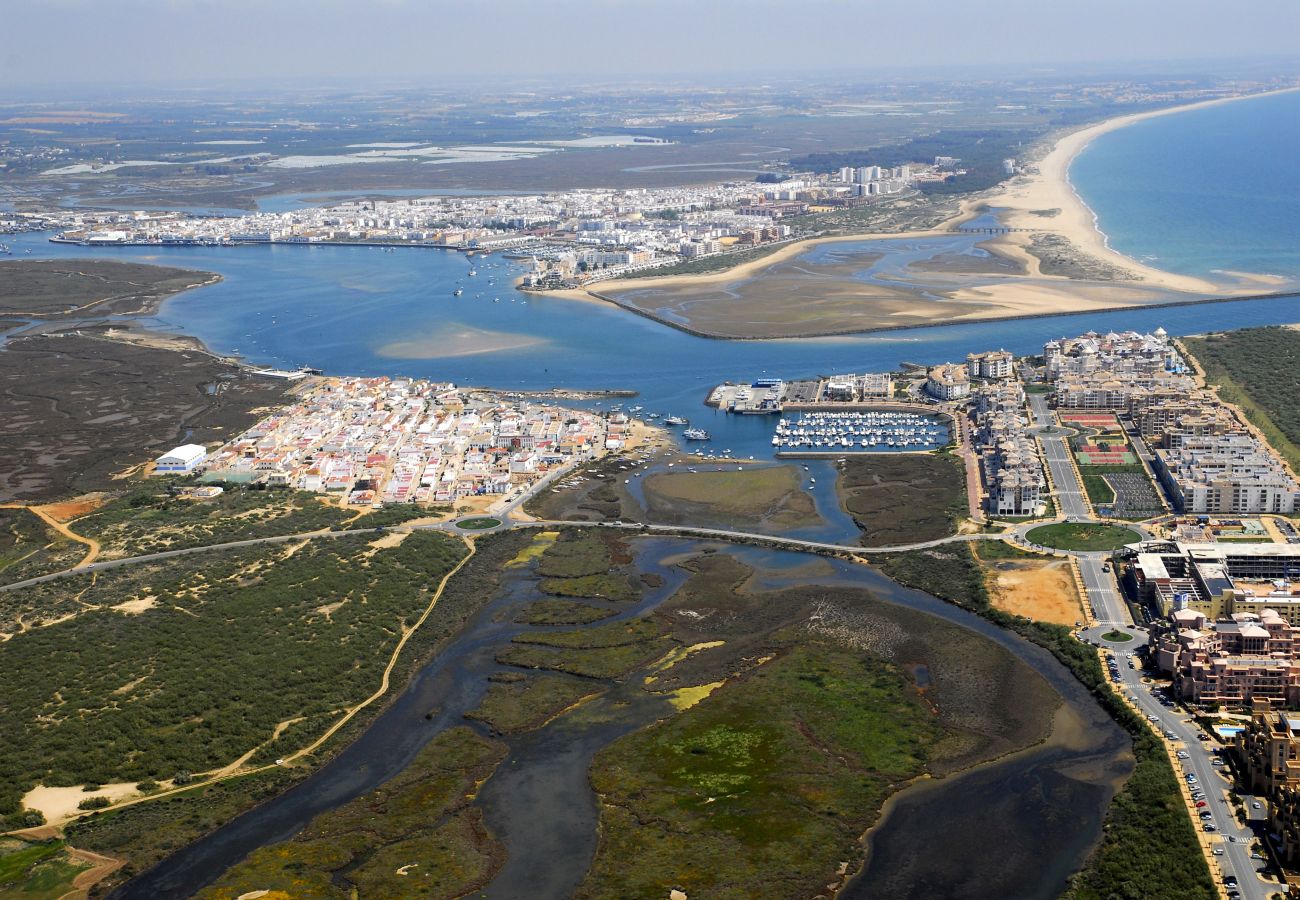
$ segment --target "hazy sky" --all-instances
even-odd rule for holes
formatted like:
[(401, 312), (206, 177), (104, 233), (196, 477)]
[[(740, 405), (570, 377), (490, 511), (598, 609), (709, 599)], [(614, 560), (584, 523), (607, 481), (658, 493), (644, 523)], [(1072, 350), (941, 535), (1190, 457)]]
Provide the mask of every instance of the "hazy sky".
[(453, 79), (492, 75), (588, 75), (595, 81), (622, 74), (674, 76), (918, 67), (975, 63), (1032, 64), (1296, 55), (1300, 23), (1299, 0), (917, 0), (434, 0), (0, 0), (0, 82), (10, 86), (86, 82), (189, 82), (213, 78)]

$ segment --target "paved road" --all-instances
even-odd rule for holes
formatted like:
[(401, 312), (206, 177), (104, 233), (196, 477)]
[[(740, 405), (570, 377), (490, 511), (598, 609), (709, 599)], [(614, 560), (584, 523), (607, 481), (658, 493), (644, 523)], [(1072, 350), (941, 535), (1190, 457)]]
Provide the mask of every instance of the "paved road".
[[(0, 591), (9, 591), (61, 578), (158, 561), (191, 554), (274, 543), (281, 543), (313, 538), (330, 538), (374, 532), (373, 528), (334, 531), (324, 530), (243, 540), (210, 545), (206, 545), (101, 561), (0, 586)], [(401, 526), (394, 526), (385, 530), (393, 530)]]
[[(1073, 464), (1067, 438), (1057, 435), (1039, 435), (1053, 484), (1060, 513), (1070, 520), (1086, 520), (1091, 518), (1091, 512)], [(1035, 394), (1029, 397), (1035, 425), (1042, 427), (1051, 427), (1054, 423), (1045, 395)]]
[[(474, 530), (471, 534), (483, 534), (511, 528), (544, 527), (550, 528), (571, 527), (615, 528), (636, 531), (647, 530), (654, 533), (674, 534), (745, 541), (758, 541), (795, 550), (822, 550), (861, 554), (929, 549), (951, 543), (1004, 539), (1004, 535), (996, 533), (963, 534), (912, 544), (873, 547), (796, 539), (757, 533), (693, 527), (616, 522), (585, 522), (561, 520), (545, 520), (516, 522), (504, 521), (497, 529)], [(333, 538), (348, 535), (374, 533), (375, 528), (332, 531), (323, 530), (242, 540), (101, 561), (0, 586), (0, 591), (10, 591), (61, 578), (158, 561), (191, 554), (316, 538)], [(461, 534), (454, 521), (425, 525), (396, 525), (384, 527), (385, 531), (435, 530)], [(520, 497), (510, 505), (511, 509), (528, 498)], [(488, 517), (499, 517), (507, 513), (493, 513)], [(465, 518), (483, 518), (480, 513)]]
[[(1197, 785), (1205, 794), (1224, 853), (1216, 858), (1224, 876), (1235, 875), (1239, 882), (1238, 889), (1246, 900), (1266, 900), (1270, 895), (1279, 891), (1278, 883), (1261, 880), (1256, 873), (1257, 868), (1265, 868), (1265, 860), (1250, 860), (1250, 847), (1254, 834), (1250, 829), (1240, 826), (1227, 799), (1228, 790), (1231, 786), (1230, 773), (1212, 765), (1214, 742), (1203, 742), (1198, 739), (1199, 729), (1194, 725), (1185, 723), (1186, 712), (1177, 708), (1169, 709), (1160, 704), (1150, 693), (1150, 685), (1141, 684), (1141, 668), (1129, 669), (1123, 657), (1126, 651), (1120, 649), (1119, 670), (1122, 684), (1144, 714), (1158, 717), (1152, 724), (1158, 731), (1174, 733), (1173, 746), (1187, 752), (1190, 758), (1181, 763), (1180, 777), (1192, 772), (1198, 780)], [(1202, 823), (1197, 818), (1196, 827), (1200, 832)]]
[(1131, 624), (1131, 617), (1127, 606), (1117, 589), (1113, 574), (1105, 571), (1108, 557), (1106, 554), (1076, 554), (1077, 561), (1094, 618), (1101, 625), (1115, 626)]

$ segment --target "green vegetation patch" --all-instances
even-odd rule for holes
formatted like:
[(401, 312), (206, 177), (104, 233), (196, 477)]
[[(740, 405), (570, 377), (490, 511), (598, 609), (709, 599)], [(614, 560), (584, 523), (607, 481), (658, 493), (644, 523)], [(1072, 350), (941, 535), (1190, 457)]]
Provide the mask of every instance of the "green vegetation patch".
[(1221, 398), (1240, 407), (1243, 412), (1293, 468), (1300, 468), (1300, 332), (1291, 327), (1272, 326), (1212, 334), (1199, 338), (1184, 338), (1182, 342), (1200, 363), (1209, 382), (1217, 386)]
[(584, 529), (567, 529), (561, 532), (558, 538), (543, 551), (535, 571), (540, 575), (558, 578), (573, 578), (607, 574), (615, 565), (615, 557), (622, 561), (629, 560), (626, 544), (615, 534), (596, 528)]
[(500, 519), (489, 517), (480, 517), (476, 518), (463, 520), (456, 523), (457, 527), (464, 530), (486, 530), (498, 527), (503, 523)]
[(22, 632), (0, 646), (0, 815), (14, 813), (21, 795), (38, 783), (53, 786), (167, 779), (183, 771), (198, 773), (222, 766), (269, 739), (278, 724), (301, 717), (328, 719), (373, 691), (403, 629), (425, 610), (430, 592), (465, 552), (460, 542), (439, 534), (420, 531), (393, 548), (375, 550), (364, 535), (319, 539), (295, 547), (243, 548), (50, 582), (1, 594), (0, 612), (13, 619), (53, 605), (63, 611), (64, 621)]
[(230, 900), (256, 890), (282, 891), (292, 897), (347, 898), (351, 896), (452, 898), (462, 896), (486, 884), (501, 861), (501, 852), (484, 828), (479, 811), (469, 806), (479, 783), (488, 777), (504, 756), (504, 746), (480, 737), (462, 726), (438, 735), (399, 776), (341, 807), (316, 817), (294, 840), (261, 848), (223, 875), (218, 882), (197, 895), (204, 900)]
[(973, 548), (980, 560), (987, 561), (1014, 560), (1048, 560), (1053, 559), (1050, 555), (1027, 550), (1007, 541), (999, 540), (979, 541)]
[(842, 506), (852, 516), (862, 532), (861, 543), (882, 546), (931, 540), (955, 534), (957, 521), (967, 514), (967, 501), (964, 469), (960, 459), (946, 454), (879, 454), (849, 457), (842, 467), (837, 486)]
[(526, 731), (540, 726), (557, 714), (594, 693), (596, 689), (589, 683), (574, 679), (550, 675), (532, 675), (517, 681), (495, 681), (489, 685), (487, 693), (477, 708), (465, 716), (482, 721), (499, 733), (512, 733)]
[(945, 734), (899, 668), (860, 654), (817, 643), (798, 647), (666, 722), (623, 738), (599, 754), (591, 768), (592, 783), (601, 796), (602, 842), (579, 897), (663, 897), (673, 888), (712, 898), (811, 895), (821, 890), (838, 861), (860, 855), (856, 842), (897, 784), (924, 771), (928, 752)]
[(560, 599), (537, 600), (522, 609), (514, 618), (515, 623), (531, 625), (581, 625), (601, 620), (614, 614), (615, 610), (577, 601)]
[(1133, 635), (1117, 630), (1111, 630), (1101, 635), (1102, 639), (1111, 642), (1127, 642), (1133, 640)]
[(524, 633), (513, 638), (511, 645), (498, 652), (496, 659), (501, 663), (528, 668), (553, 670), (590, 678), (615, 678), (663, 656), (674, 646), (674, 641), (667, 634), (667, 627), (651, 617), (567, 631), (548, 631)]
[(36, 842), (0, 837), (0, 895), (28, 900), (57, 900), (72, 891), (72, 881), (89, 865), (69, 856), (63, 840), (51, 840)]
[(767, 532), (778, 532), (817, 524), (821, 521), (812, 498), (802, 487), (803, 479), (794, 465), (775, 465), (752, 468), (696, 472), (674, 471), (656, 473), (645, 479), (644, 492), (649, 520), (659, 523), (718, 527)]
[(85, 554), (85, 546), (61, 536), (28, 510), (15, 508), (0, 508), (0, 583), (13, 583), (71, 567), (77, 564)]
[(446, 514), (450, 510), (446, 507), (431, 507), (405, 503), (388, 505), (365, 513), (357, 517), (338, 524), (332, 527), (339, 529), (378, 528), (399, 525), (413, 520)]
[(1025, 537), (1031, 542), (1056, 549), (1080, 551), (1110, 551), (1141, 540), (1141, 536), (1133, 530), (1119, 526), (1090, 523), (1058, 523), (1036, 527), (1028, 532)]
[(76, 532), (101, 541), (104, 557), (128, 556), (270, 536), (308, 532), (335, 526), (352, 517), (353, 513), (325, 503), (314, 493), (278, 490), (262, 490), (231, 484), (218, 496), (209, 500), (186, 499), (154, 488), (145, 488), (120, 498), (79, 520), (74, 527)]

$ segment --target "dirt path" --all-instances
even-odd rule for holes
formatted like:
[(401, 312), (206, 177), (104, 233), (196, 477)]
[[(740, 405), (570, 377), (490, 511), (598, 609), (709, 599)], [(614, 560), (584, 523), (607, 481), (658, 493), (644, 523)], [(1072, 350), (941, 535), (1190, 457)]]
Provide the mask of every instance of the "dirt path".
[(73, 889), (61, 895), (57, 900), (82, 900), (87, 897), (92, 887), (125, 864), (125, 860), (114, 858), (75, 848), (69, 845), (64, 848), (69, 856), (80, 861), (90, 864), (90, 868), (78, 874), (71, 883)]
[(404, 630), (384, 670), (379, 686), (374, 693), (357, 705), (349, 709), (343, 716), (312, 743), (290, 755), (284, 759), (285, 764), (290, 764), (300, 758), (313, 752), (328, 740), (361, 711), (382, 697), (389, 689), (392, 672), (396, 665), (401, 653), (409, 639), (424, 623), (433, 610), (450, 580), (474, 557), (476, 548), (472, 538), (461, 536), (468, 549), (467, 555), (443, 577), (420, 617), (410, 626)]
[[(251, 769), (237, 770), (230, 766), (223, 767), (216, 776), (200, 783), (205, 786), (233, 777), (253, 774), (289, 764), (316, 750), (334, 735), (360, 712), (384, 696), (389, 690), (392, 673), (406, 644), (412, 635), (422, 627), (441, 597), (448, 583), (475, 555), (476, 548), (472, 538), (461, 536), (468, 550), (465, 557), (442, 578), (421, 615), (415, 622), (404, 630), (383, 672), (380, 685), (369, 697), (347, 710), (343, 716), (312, 743), (275, 763), (261, 765)], [(159, 791), (112, 805), (108, 810), (117, 810), (191, 790), (198, 785), (187, 785)], [(257, 748), (240, 758), (248, 759)], [(114, 869), (109, 869), (97, 877), (102, 878)], [(76, 814), (60, 824), (82, 816)], [(291, 720), (280, 724), (286, 727), (291, 724)]]
[[(86, 554), (78, 564), (78, 567), (87, 565), (95, 560), (100, 552), (100, 543), (94, 539), (82, 536), (76, 533), (49, 513), (45, 506), (16, 503), (0, 504), (0, 508), (15, 509), (27, 509), (39, 518), (47, 525), (64, 537), (84, 545), (88, 548)], [(59, 504), (48, 504), (53, 507)]]

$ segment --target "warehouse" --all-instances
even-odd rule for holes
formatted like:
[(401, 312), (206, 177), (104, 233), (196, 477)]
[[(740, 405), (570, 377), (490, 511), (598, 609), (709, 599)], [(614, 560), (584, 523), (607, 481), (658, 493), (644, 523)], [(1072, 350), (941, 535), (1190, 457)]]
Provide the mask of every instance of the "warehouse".
[(207, 456), (206, 450), (202, 445), (186, 444), (177, 447), (156, 459), (154, 467), (154, 474), (183, 474), (191, 472), (204, 463)]

